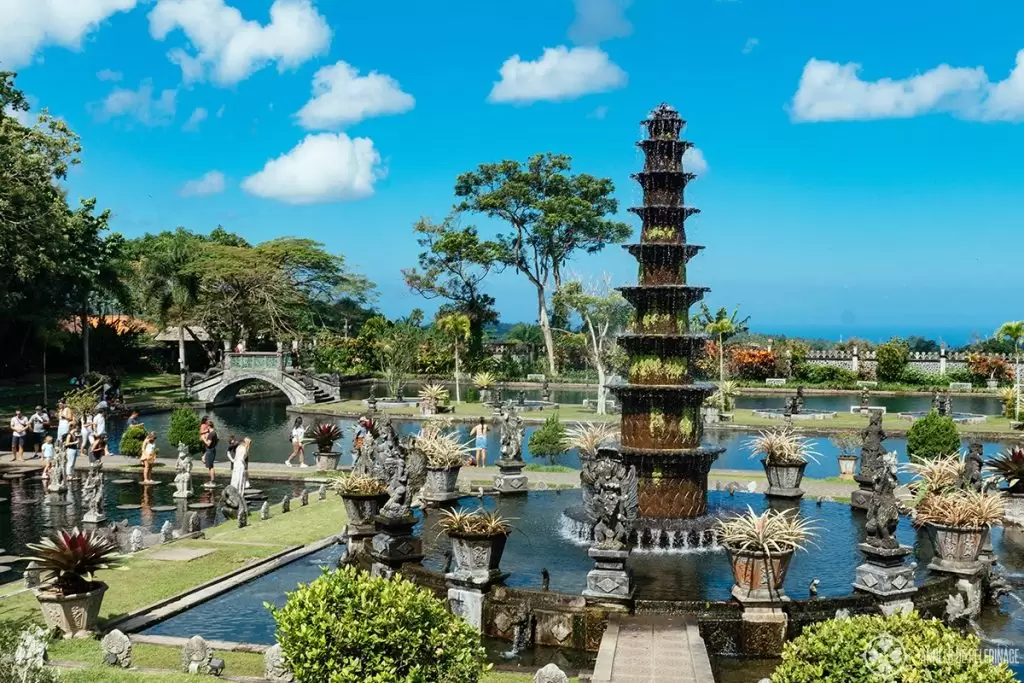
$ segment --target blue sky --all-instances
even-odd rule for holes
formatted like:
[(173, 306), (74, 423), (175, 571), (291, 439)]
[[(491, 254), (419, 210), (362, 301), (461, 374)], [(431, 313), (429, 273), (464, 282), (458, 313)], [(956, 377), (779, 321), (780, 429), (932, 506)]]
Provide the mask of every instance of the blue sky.
[[(638, 169), (639, 119), (662, 100), (678, 107), (702, 156), (686, 199), (704, 212), (690, 223), (689, 238), (708, 247), (690, 269), (690, 281), (710, 286), (712, 305), (740, 304), (758, 329), (857, 334), (943, 330), (991, 332), (1003, 319), (1021, 318), (1018, 269), (1024, 177), (1024, 65), (1014, 73), (1024, 7), (1010, 2), (809, 3), (804, 0), (526, 0), (514, 3), (444, 2), (355, 3), (338, 0), (78, 0), (67, 8), (65, 0), (0, 0), (0, 13), (15, 19), (0, 28), (0, 68), (19, 70), (18, 83), (34, 104), (66, 119), (83, 138), (84, 164), (69, 180), (72, 196), (94, 196), (115, 212), (114, 228), (130, 236), (180, 225), (205, 232), (220, 223), (254, 241), (288, 233), (319, 239), (379, 284), (381, 309), (393, 316), (427, 304), (404, 289), (399, 270), (414, 264), (417, 250), (410, 227), (423, 214), (439, 220), (451, 206), (454, 178), (480, 163), (553, 150), (574, 156), (576, 170), (613, 177), (623, 211), (641, 198), (629, 175)], [(505, 320), (533, 318), (530, 289), (509, 273), (489, 285)], [(607, 272), (622, 285), (636, 278), (633, 260), (616, 248), (576, 260), (573, 270), (588, 277)]]

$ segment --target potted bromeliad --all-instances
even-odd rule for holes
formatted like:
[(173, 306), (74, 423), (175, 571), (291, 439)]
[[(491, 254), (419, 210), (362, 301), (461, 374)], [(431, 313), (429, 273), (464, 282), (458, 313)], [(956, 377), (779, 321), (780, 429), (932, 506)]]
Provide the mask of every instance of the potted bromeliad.
[(471, 454), (470, 443), (460, 443), (457, 433), (451, 431), (451, 421), (431, 421), (425, 423), (413, 440), (413, 448), (421, 452), (426, 460), (426, 479), (423, 490), (424, 499), (430, 501), (444, 501), (457, 497), (456, 490), (459, 471)]
[(474, 511), (456, 510), (443, 510), (439, 523), (440, 529), (448, 535), (452, 543), (452, 553), (455, 566), (454, 573), (462, 580), (479, 583), (488, 583), (501, 575), (499, 567), (508, 536), (513, 531), (509, 521), (495, 513), (479, 509)]
[(374, 524), (374, 519), (379, 513), (381, 506), (389, 499), (386, 482), (368, 475), (353, 474), (339, 478), (332, 483), (332, 489), (342, 497), (348, 516), (350, 525), (358, 529), (372, 528)]
[(941, 570), (960, 570), (976, 568), (979, 552), (985, 544), (991, 526), (1002, 521), (1004, 514), (1004, 494), (992, 491), (976, 491), (972, 489), (954, 488), (926, 496), (918, 502), (914, 512), (914, 523), (923, 524), (930, 537), (937, 556), (930, 567)]
[(781, 597), (782, 586), (795, 550), (802, 549), (813, 538), (815, 530), (809, 521), (798, 516), (795, 509), (780, 512), (769, 509), (758, 515), (748, 506), (748, 512), (717, 521), (718, 542), (728, 551), (735, 583), (731, 593), (739, 600), (775, 600)]
[(789, 498), (799, 498), (803, 496), (803, 490), (799, 488), (808, 460), (816, 460), (817, 452), (813, 450), (814, 443), (797, 434), (788, 426), (779, 429), (761, 432), (758, 436), (750, 440), (748, 445), (751, 452), (751, 457), (760, 457), (770, 486), (765, 494), (770, 497)]
[(338, 461), (341, 454), (333, 451), (334, 444), (343, 437), (343, 433), (340, 427), (334, 422), (318, 422), (312, 426), (309, 432), (317, 448), (317, 469), (321, 471), (333, 470), (337, 469)]
[(432, 383), (424, 386), (420, 389), (419, 394), (421, 414), (425, 416), (431, 416), (435, 415), (439, 412), (440, 406), (444, 404), (448, 401), (449, 395), (447, 388), (440, 384)]
[(1015, 446), (1000, 454), (995, 458), (988, 460), (985, 465), (996, 480), (1005, 483), (1007, 488), (1003, 489), (1006, 499), (1006, 517), (1024, 521), (1024, 447)]
[(474, 386), (480, 391), (480, 402), (485, 405), (491, 401), (491, 392), (496, 382), (496, 377), (491, 373), (486, 371), (482, 371), (475, 374), (472, 379)]
[(841, 433), (830, 438), (830, 441), (839, 452), (838, 459), (840, 474), (840, 479), (853, 480), (854, 478), (858, 456), (856, 451), (861, 448), (863, 441), (859, 435), (852, 433)]
[(41, 573), (42, 583), (35, 591), (47, 627), (61, 631), (65, 638), (86, 636), (96, 628), (96, 622), (107, 584), (95, 579), (96, 571), (113, 568), (117, 565), (119, 548), (115, 541), (94, 531), (80, 531), (76, 528), (70, 531), (60, 530), (28, 547), (33, 554), (25, 559), (36, 564)]

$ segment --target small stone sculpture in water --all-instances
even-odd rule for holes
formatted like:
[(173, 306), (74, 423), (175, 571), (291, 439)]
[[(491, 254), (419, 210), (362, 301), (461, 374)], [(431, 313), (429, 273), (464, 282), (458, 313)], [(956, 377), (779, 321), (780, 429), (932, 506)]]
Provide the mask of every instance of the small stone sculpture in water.
[(59, 444), (55, 449), (53, 462), (51, 464), (49, 474), (50, 479), (47, 490), (52, 493), (59, 493), (67, 490), (66, 471), (66, 448)]
[(144, 537), (141, 528), (135, 527), (131, 532), (129, 538), (129, 552), (133, 553), (138, 552), (144, 549)]
[(501, 415), (500, 438), (500, 453), (502, 459), (521, 461), (525, 429), (522, 418), (511, 405), (503, 410)]
[(898, 484), (896, 452), (883, 454), (880, 464), (874, 475), (874, 491), (868, 506), (866, 523), (867, 543), (873, 547), (883, 549), (898, 549), (900, 546), (894, 534), (898, 525), (899, 511), (895, 491)]
[(867, 387), (864, 387), (861, 392), (860, 407), (862, 410), (866, 410), (869, 406), (870, 396), (870, 392)]
[(224, 661), (213, 657), (212, 650), (204, 639), (197, 635), (189, 639), (182, 648), (181, 666), (183, 672), (190, 674), (207, 674), (220, 677), (224, 667)]
[(244, 502), (238, 510), (237, 517), (237, 522), (238, 528), (245, 528), (248, 524), (248, 510), (247, 506)]
[(309, 501), (309, 495), (308, 490), (304, 489), (300, 495), (300, 502), (301, 506), (307, 506)]
[(121, 630), (114, 629), (103, 637), (101, 644), (104, 654), (104, 660), (106, 664), (126, 669), (131, 668), (132, 664), (132, 644), (129, 638)]
[(969, 444), (960, 483), (960, 487), (966, 490), (982, 491), (982, 486), (983, 451), (984, 447), (980, 441), (972, 440)]
[(264, 655), (264, 678), (275, 683), (290, 683), (294, 681), (294, 675), (288, 671), (283, 653), (280, 644), (275, 644), (266, 651)]
[(178, 458), (176, 464), (176, 474), (174, 482), (176, 488), (173, 498), (187, 498), (193, 495), (192, 486), (192, 460), (189, 454), (187, 446), (183, 443), (179, 442), (178, 447)]
[(224, 516), (230, 518), (234, 518), (238, 515), (240, 510), (245, 507), (245, 502), (243, 497), (236, 487), (232, 485), (228, 485), (221, 491), (220, 498), (220, 503)]
[(165, 520), (160, 530), (161, 539), (164, 544), (173, 540), (173, 526), (169, 520)]
[(200, 520), (198, 513), (194, 511), (189, 511), (185, 517), (185, 533), (191, 534), (199, 532), (201, 528)]
[(270, 515), (270, 507), (268, 501), (264, 501), (260, 509), (260, 519), (265, 520), (269, 519)]
[(326, 485), (321, 484), (317, 490), (317, 496), (319, 501), (323, 501), (326, 500), (327, 494)]
[(628, 546), (628, 525), (637, 517), (638, 505), (637, 476), (635, 467), (626, 468), (621, 462), (617, 462), (609, 458), (598, 458), (592, 461), (593, 492), (585, 502), (587, 512), (594, 521), (594, 547), (609, 550), (622, 550)]
[(285, 494), (282, 501), (282, 513), (288, 513), (290, 510), (290, 504), (291, 498), (289, 494)]
[(82, 488), (82, 504), (85, 509), (82, 520), (84, 523), (98, 524), (106, 520), (103, 505), (103, 476), (101, 463), (96, 463), (91, 466)]
[(27, 566), (23, 574), (25, 588), (29, 589), (38, 587), (41, 582), (40, 570), (37, 562), (31, 561)]

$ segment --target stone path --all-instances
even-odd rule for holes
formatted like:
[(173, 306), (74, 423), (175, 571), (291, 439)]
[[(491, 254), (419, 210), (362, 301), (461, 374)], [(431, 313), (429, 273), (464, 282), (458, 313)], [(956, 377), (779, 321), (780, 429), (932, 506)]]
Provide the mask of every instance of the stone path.
[(704, 642), (700, 635), (696, 620), (691, 616), (643, 615), (630, 617), (612, 617), (602, 639), (591, 683), (714, 683), (710, 661)]

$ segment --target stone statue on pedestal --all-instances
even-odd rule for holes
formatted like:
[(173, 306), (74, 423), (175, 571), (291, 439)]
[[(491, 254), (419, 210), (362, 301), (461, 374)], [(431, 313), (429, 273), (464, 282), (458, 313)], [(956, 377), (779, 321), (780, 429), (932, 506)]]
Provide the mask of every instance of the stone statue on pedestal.
[(511, 406), (502, 412), (500, 431), (500, 451), (502, 459), (521, 461), (525, 429), (520, 415)]
[(873, 476), (874, 492), (869, 503), (866, 522), (867, 542), (871, 547), (886, 549), (899, 549), (899, 544), (894, 535), (899, 522), (899, 511), (895, 491), (898, 484), (897, 475), (896, 452), (882, 454)]
[(103, 505), (103, 476), (101, 463), (96, 463), (91, 466), (82, 488), (82, 504), (85, 510), (82, 521), (86, 523), (97, 524), (104, 522), (106, 518)]
[(599, 458), (589, 464), (591, 471), (586, 475), (590, 481), (591, 493), (585, 498), (585, 506), (589, 516), (595, 521), (593, 530), (594, 547), (609, 550), (622, 550), (628, 546), (628, 525), (636, 518), (638, 509), (637, 477), (635, 467), (626, 468), (621, 462), (616, 462), (608, 458)]
[(183, 443), (178, 443), (178, 458), (176, 464), (176, 474), (174, 482), (176, 488), (173, 498), (187, 498), (193, 496), (192, 485), (192, 460), (189, 454), (187, 446)]
[(980, 441), (972, 440), (969, 444), (960, 483), (961, 488), (980, 492), (982, 489), (983, 445)]

